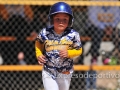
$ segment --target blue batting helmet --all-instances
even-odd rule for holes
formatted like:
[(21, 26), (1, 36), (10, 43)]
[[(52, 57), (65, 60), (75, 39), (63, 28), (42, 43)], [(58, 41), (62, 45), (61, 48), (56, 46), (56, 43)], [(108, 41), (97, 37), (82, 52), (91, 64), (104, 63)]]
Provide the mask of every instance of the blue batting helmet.
[(59, 3), (55, 3), (50, 9), (49, 14), (49, 18), (52, 23), (53, 15), (54, 15), (58, 13), (65, 13), (69, 15), (70, 17), (69, 26), (71, 26), (73, 21), (73, 13), (71, 8), (67, 3), (63, 2), (57, 2)]

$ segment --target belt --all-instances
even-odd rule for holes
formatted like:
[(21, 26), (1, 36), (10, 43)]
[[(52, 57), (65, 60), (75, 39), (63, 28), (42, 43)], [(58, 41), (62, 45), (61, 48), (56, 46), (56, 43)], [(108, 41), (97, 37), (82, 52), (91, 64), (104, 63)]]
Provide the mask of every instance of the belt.
[[(62, 71), (58, 69), (59, 70), (55, 69), (60, 73), (65, 74), (70, 74), (70, 71)], [(56, 67), (48, 66), (46, 67), (50, 68), (54, 68)], [(43, 68), (47, 71), (49, 70), (45, 67)]]
[(60, 73), (65, 74), (70, 74), (70, 71), (65, 71), (61, 72), (57, 71)]
[(70, 71), (65, 71), (63, 72), (61, 73), (63, 74), (70, 74)]

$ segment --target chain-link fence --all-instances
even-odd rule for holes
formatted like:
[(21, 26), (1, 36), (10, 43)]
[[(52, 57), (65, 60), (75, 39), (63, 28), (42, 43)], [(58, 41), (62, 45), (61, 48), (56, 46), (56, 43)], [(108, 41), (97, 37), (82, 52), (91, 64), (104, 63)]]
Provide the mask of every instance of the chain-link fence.
[[(51, 5), (22, 5), (14, 4), (16, 5), (8, 4), (2, 4), (1, 6), (0, 4), (1, 12), (1, 16), (0, 14), (1, 20), (1, 30), (0, 34), (1, 44), (1, 55), (3, 59), (3, 64), (18, 64), (18, 56), (19, 52), (23, 52), (25, 54), (25, 58), (24, 58), (27, 64), (36, 64), (34, 49), (34, 41), (36, 37), (36, 36), (40, 31), (43, 27), (49, 26), (49, 10)], [(86, 47), (88, 52), (86, 54), (86, 58), (89, 54), (91, 55), (91, 59), (97, 59), (101, 55), (101, 51), (104, 51), (109, 52), (109, 56), (114, 56), (118, 58), (119, 58), (119, 29), (119, 19), (120, 21), (119, 13), (120, 7), (117, 5), (116, 7), (117, 2), (114, 6), (108, 3), (108, 4), (98, 6), (86, 5), (81, 5), (83, 6), (77, 5), (71, 5), (73, 12), (74, 17), (73, 28), (74, 29), (80, 33), (83, 46), (83, 47), (88, 44), (90, 44), (84, 48), (86, 53)], [(84, 54), (83, 57), (84, 59)]]
[[(83, 67), (87, 67), (87, 69), (80, 69), (82, 66), (80, 66), (79, 70), (80, 71), (75, 71), (72, 75), (72, 80), (70, 85), (70, 89), (68, 90), (119, 90), (120, 88), (120, 67), (112, 67), (106, 66), (108, 67), (103, 66), (99, 67), (96, 66), (94, 70), (96, 71), (89, 71), (88, 67), (90, 66), (85, 66)], [(39, 69), (39, 66), (32, 65), (34, 66), (6, 66), (0, 66), (1, 73), (0, 80), (0, 89), (3, 90), (44, 90), (42, 79), (41, 69)], [(8, 68), (12, 68), (13, 69), (8, 69)], [(2, 68), (6, 68), (6, 70), (4, 69)], [(84, 71), (84, 70), (88, 70), (88, 71)], [(16, 69), (17, 67), (18, 69), (18, 70)], [(20, 69), (23, 68), (25, 69)], [(76, 68), (74, 69), (76, 70)]]
[[(79, 58), (75, 59), (75, 64), (79, 64), (90, 65), (92, 61), (97, 61), (98, 65), (109, 64), (115, 65), (120, 63), (119, 59), (120, 57), (119, 50), (120, 52), (119, 42), (120, 44), (119, 36), (120, 38), (120, 22), (119, 24), (120, 18), (120, 2), (116, 0), (106, 0), (105, 2), (101, 1), (96, 2), (92, 0), (93, 2), (87, 1), (89, 0), (84, 1), (80, 0), (82, 1), (68, 1), (72, 8), (74, 17), (73, 28), (74, 29), (80, 33), (81, 40), (83, 48), (83, 53)], [(49, 26), (49, 15), (48, 17), (50, 7), (54, 1), (49, 1), (48, 3), (44, 1), (39, 1), (35, 0), (35, 4), (33, 0), (29, 1), (32, 3), (29, 3), (25, 0), (22, 2), (17, 1), (13, 0), (13, 3), (5, 0), (4, 5), (2, 1), (0, 1), (0, 14), (0, 64), (3, 65), (15, 65), (19, 64), (34, 65), (38, 64), (35, 56), (34, 43), (36, 37), (42, 28)], [(0, 85), (0, 89), (3, 90), (25, 90), (43, 90), (43, 88), (41, 78), (41, 71), (19, 71), (15, 72), (3, 71), (1, 72)], [(72, 81), (71, 85), (70, 90), (86, 90), (85, 88), (87, 84), (85, 78), (73, 78)], [(109, 87), (103, 85), (99, 85), (97, 82), (97, 88), (100, 90), (109, 90), (111, 89)], [(85, 71), (75, 71), (75, 74), (84, 74), (87, 72)], [(117, 87), (118, 83), (114, 85), (114, 89), (112, 89), (111, 90), (115, 90), (118, 86)], [(109, 85), (114, 84), (114, 79), (113, 81), (109, 80), (112, 83)], [(104, 72), (102, 71), (98, 71), (98, 73)], [(24, 2), (26, 3), (28, 4), (24, 4)]]

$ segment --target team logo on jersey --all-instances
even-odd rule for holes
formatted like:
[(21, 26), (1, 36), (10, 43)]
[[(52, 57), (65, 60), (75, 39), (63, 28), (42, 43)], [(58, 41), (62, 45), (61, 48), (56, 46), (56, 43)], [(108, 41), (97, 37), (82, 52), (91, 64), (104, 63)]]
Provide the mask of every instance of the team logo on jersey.
[(47, 52), (51, 51), (52, 50), (62, 50), (70, 48), (68, 47), (74, 42), (70, 41), (66, 40), (67, 39), (62, 39), (61, 41), (53, 40), (46, 40), (45, 43), (45, 48)]

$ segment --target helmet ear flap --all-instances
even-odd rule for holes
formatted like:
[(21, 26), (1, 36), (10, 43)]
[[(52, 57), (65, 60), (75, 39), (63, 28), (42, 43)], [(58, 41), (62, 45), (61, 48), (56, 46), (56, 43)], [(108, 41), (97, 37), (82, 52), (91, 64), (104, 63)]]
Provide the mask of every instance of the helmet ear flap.
[(53, 25), (53, 17), (56, 15), (54, 14), (52, 15), (50, 15), (49, 18), (50, 25)]
[(49, 16), (49, 19), (50, 25), (53, 25), (53, 15)]
[(70, 15), (69, 25), (68, 23), (69, 27), (72, 27), (73, 23), (73, 19)]

